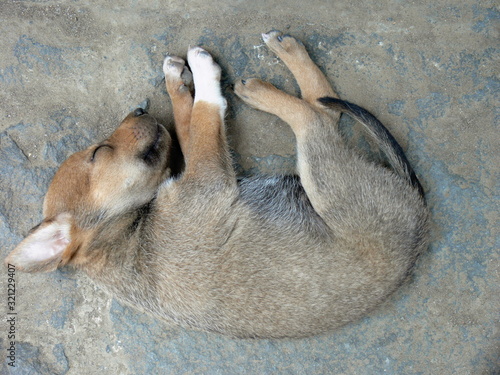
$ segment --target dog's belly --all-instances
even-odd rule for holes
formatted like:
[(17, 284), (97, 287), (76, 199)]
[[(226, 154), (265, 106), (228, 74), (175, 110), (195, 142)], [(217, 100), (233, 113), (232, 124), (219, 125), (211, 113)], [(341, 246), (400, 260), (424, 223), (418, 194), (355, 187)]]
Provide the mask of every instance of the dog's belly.
[(290, 230), (296, 230), (310, 234), (316, 234), (322, 236), (326, 235), (329, 231), (328, 227), (314, 209), (310, 202), (298, 176), (284, 175), (279, 176), (255, 176), (247, 178), (242, 178), (238, 180), (241, 202), (253, 213), (260, 219), (274, 225), (284, 225)]

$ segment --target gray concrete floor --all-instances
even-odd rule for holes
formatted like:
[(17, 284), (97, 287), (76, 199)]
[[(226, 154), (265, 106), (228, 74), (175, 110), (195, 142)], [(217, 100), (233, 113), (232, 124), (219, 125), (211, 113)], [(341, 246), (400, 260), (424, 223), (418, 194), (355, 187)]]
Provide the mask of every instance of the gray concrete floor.
[(302, 340), (238, 340), (166, 326), (122, 306), (94, 286), (85, 276), (68, 269), (40, 275), (16, 274), (16, 368), (9, 367), (5, 358), (9, 345), (7, 319), (7, 269), (1, 274), (1, 374), (463, 374), (499, 374), (499, 296), (498, 187), (499, 152), (498, 112), (499, 10), (494, 1), (335, 1), (179, 1), (127, 0), (21, 1), (5, 0), (0, 3), (0, 235), (1, 253), (5, 256), (41, 218), (41, 200), (56, 168), (69, 154), (108, 135), (128, 111), (149, 98), (153, 115), (171, 125), (171, 112), (162, 81), (162, 59), (166, 53), (184, 55), (188, 46), (199, 44), (210, 50), (224, 69), (224, 90), (229, 102), (228, 127), (240, 172), (287, 172), (293, 168), (294, 138), (287, 126), (275, 118), (246, 107), (232, 95), (230, 83), (238, 76), (259, 76), (294, 94), (298, 89), (285, 67), (264, 47), (259, 34), (276, 27), (301, 39), (342, 97), (363, 106), (377, 115), (399, 140), (423, 182), (433, 216), (433, 240), (428, 252), (419, 260), (412, 279), (383, 306), (363, 320), (326, 335)]

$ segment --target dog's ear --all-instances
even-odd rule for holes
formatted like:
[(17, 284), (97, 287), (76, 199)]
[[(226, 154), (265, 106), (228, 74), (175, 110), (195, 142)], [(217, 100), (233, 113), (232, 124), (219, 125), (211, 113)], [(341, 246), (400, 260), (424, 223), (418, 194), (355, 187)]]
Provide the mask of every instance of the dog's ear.
[(5, 265), (14, 265), (18, 270), (26, 272), (47, 272), (54, 271), (61, 262), (63, 254), (71, 241), (70, 235), (72, 219), (71, 215), (67, 213), (63, 213), (50, 220), (45, 220), (30, 232), (26, 238), (8, 255), (4, 261)]

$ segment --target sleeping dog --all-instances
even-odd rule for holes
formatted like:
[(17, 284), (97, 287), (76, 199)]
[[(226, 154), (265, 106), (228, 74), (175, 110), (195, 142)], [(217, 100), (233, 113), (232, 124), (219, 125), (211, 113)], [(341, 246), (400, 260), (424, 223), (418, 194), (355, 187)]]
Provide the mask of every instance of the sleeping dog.
[[(293, 97), (258, 79), (242, 79), (235, 82), (236, 95), (252, 107), (276, 115), (290, 125), (296, 137), (297, 157), (296, 175), (237, 178), (229, 152), (223, 122), (226, 103), (220, 88), (220, 69), (207, 51), (196, 46), (187, 52), (188, 67), (183, 59), (167, 55), (163, 66), (168, 94), (172, 102), (175, 127), (186, 166), (180, 175), (171, 176), (169, 166), (171, 138), (166, 129), (140, 107), (127, 116), (108, 139), (70, 156), (56, 173), (44, 199), (43, 220), (6, 258), (5, 263), (27, 272), (47, 272), (67, 265), (83, 270), (97, 283), (122, 302), (163, 320), (191, 328), (239, 337), (264, 338), (301, 337), (325, 332), (360, 318), (385, 300), (406, 278), (420, 253), (426, 249), (428, 234), (428, 214), (421, 185), (397, 142), (378, 120), (362, 108), (339, 99), (325, 77), (309, 57), (303, 45), (294, 38), (276, 31), (263, 34), (264, 43), (290, 68), (300, 88), (302, 98)], [(390, 169), (370, 161), (346, 145), (339, 132), (338, 123), (342, 111), (360, 122), (388, 158)]]

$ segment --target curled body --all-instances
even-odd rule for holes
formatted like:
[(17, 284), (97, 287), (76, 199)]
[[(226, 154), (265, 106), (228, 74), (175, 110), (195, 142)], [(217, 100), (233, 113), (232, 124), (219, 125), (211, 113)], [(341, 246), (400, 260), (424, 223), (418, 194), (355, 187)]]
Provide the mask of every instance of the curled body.
[[(182, 175), (171, 177), (168, 169), (170, 137), (163, 127), (143, 110), (136, 110), (126, 118), (109, 139), (72, 156), (61, 167), (54, 178), (44, 202), (44, 220), (5, 260), (28, 272), (49, 271), (65, 265), (79, 268), (121, 301), (165, 321), (196, 329), (239, 337), (264, 338), (302, 337), (322, 333), (358, 319), (379, 305), (405, 280), (419, 255), (427, 247), (428, 213), (421, 185), (398, 144), (378, 120), (361, 108), (338, 99), (325, 77), (310, 59), (303, 45), (292, 37), (273, 31), (262, 35), (265, 43), (281, 58), (297, 79), (303, 98), (295, 98), (256, 78), (237, 80), (234, 92), (247, 104), (280, 117), (292, 127), (297, 141), (297, 174), (292, 176), (258, 176), (237, 179), (229, 155), (223, 120), (226, 103), (220, 91), (220, 69), (206, 50), (196, 47), (188, 51), (189, 69), (182, 58), (168, 56), (164, 62), (167, 90), (172, 100), (176, 130), (186, 165)], [(345, 144), (338, 130), (339, 112), (345, 112), (361, 122), (388, 157), (392, 170), (371, 162)], [(190, 88), (192, 80), (196, 90), (193, 98)]]

